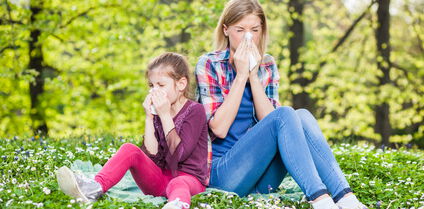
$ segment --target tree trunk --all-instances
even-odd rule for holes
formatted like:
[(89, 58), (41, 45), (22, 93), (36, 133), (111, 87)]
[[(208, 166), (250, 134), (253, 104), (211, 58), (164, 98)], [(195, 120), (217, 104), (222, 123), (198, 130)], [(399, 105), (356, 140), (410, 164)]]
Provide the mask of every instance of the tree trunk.
[[(42, 44), (38, 43), (41, 32), (38, 28), (31, 28), (30, 35), (31, 39), (29, 42), (29, 64), (28, 68), (36, 71), (38, 73), (35, 76), (34, 82), (31, 82), (29, 85), (31, 101), (31, 111), (30, 115), (32, 120), (32, 127), (34, 134), (48, 135), (48, 129), (45, 118), (44, 113), (40, 107), (40, 103), (39, 97), (43, 94), (44, 90), (43, 64)], [(35, 16), (40, 13), (41, 9), (37, 7), (31, 7), (31, 23), (35, 23)]]
[(179, 43), (185, 43), (191, 40), (191, 34), (187, 32), (186, 33), (186, 29), (182, 29), (180, 33), (171, 37), (166, 37), (164, 38), (166, 42), (166, 48), (169, 48), (167, 49), (174, 47)]
[[(391, 66), (390, 57), (390, 17), (389, 8), (390, 4), (390, 0), (378, 0), (378, 8), (377, 12), (378, 20), (378, 26), (376, 30), (376, 34), (377, 48), (378, 51), (377, 56), (378, 56), (377, 63), (378, 69), (382, 71), (382, 76), (378, 78), (379, 80), (378, 87), (391, 83), (390, 74), (390, 70)], [(390, 105), (386, 102), (381, 103), (383, 104), (378, 104), (375, 108), (375, 118), (376, 122), (375, 127), (375, 131), (380, 134), (382, 139), (381, 143), (385, 145), (389, 145), (389, 140), (391, 133), (391, 127), (389, 115), (390, 111)]]
[[(304, 67), (304, 62), (299, 60), (300, 54), (299, 50), (305, 45), (304, 26), (302, 16), (305, 2), (302, 0), (289, 0), (289, 11), (292, 22), (289, 26), (289, 30), (292, 35), (289, 40), (290, 60), (290, 65), (288, 74), (291, 85), (300, 85), (303, 89), (309, 85), (313, 81), (306, 79), (308, 78), (303, 77)], [(299, 93), (293, 93), (292, 98), (293, 107), (296, 109), (301, 108), (305, 108), (314, 113), (314, 103), (308, 93), (303, 91)], [(292, 80), (292, 75), (296, 74), (296, 78)]]

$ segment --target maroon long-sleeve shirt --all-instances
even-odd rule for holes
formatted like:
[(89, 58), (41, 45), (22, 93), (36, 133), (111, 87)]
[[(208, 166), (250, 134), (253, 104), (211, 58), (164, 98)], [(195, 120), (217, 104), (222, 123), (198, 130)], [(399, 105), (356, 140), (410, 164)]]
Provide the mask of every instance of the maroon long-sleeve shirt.
[[(208, 146), (208, 130), (205, 111), (203, 105), (193, 101), (188, 100), (173, 119), (175, 126), (165, 137), (165, 135), (159, 116), (155, 115), (153, 119), (155, 132), (155, 136), (158, 141), (158, 152), (154, 155), (148, 152), (144, 145), (141, 148), (159, 167), (173, 171), (174, 175), (176, 170), (190, 174), (198, 178), (201, 183), (207, 186), (209, 177), (208, 166), (207, 168)], [(179, 139), (181, 141), (176, 147), (174, 142)]]

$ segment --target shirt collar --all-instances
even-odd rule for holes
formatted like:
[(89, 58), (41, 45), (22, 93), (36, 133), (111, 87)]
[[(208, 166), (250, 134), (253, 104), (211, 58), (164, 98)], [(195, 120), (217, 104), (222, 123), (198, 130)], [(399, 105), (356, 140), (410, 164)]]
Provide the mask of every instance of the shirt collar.
[(221, 50), (213, 52), (213, 61), (218, 62), (227, 62), (229, 60), (230, 56), (230, 49), (228, 48), (224, 49), (226, 50)]

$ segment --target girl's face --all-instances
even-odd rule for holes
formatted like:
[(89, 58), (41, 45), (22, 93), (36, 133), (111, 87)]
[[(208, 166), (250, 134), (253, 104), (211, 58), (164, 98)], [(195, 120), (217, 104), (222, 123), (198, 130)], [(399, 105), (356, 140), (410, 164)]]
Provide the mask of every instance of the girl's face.
[(262, 36), (262, 28), (261, 21), (259, 17), (253, 14), (251, 14), (242, 18), (241, 20), (234, 24), (229, 26), (224, 25), (224, 34), (229, 37), (230, 48), (234, 53), (241, 42), (244, 38), (245, 33), (249, 32), (252, 33), (253, 37), (252, 39), (256, 46), (257, 47), (259, 48), (260, 41)]
[(163, 90), (166, 94), (169, 101), (171, 105), (175, 103), (180, 97), (184, 92), (185, 88), (187, 84), (187, 79), (185, 78), (181, 78), (180, 80), (176, 81), (167, 73), (173, 71), (172, 67), (166, 66), (160, 66), (158, 67), (153, 69), (149, 72), (149, 76), (148, 78), (149, 82), (149, 86), (152, 90), (154, 88)]

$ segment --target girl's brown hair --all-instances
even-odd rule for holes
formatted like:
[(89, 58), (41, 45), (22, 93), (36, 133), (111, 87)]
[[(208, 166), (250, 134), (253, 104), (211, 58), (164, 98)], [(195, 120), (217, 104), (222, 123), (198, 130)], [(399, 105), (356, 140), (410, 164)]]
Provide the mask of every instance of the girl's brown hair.
[(173, 69), (167, 72), (170, 77), (177, 81), (185, 77), (187, 80), (187, 84), (185, 89), (184, 90), (183, 94), (186, 98), (190, 98), (190, 79), (189, 75), (190, 71), (189, 65), (185, 57), (184, 56), (177, 53), (169, 52), (167, 52), (153, 59), (148, 65), (146, 73), (146, 77), (148, 78), (151, 71), (159, 67), (164, 68), (169, 67)]
[(259, 53), (263, 56), (266, 50), (266, 46), (268, 37), (266, 18), (264, 11), (262, 7), (257, 0), (230, 0), (226, 5), (223, 12), (220, 17), (218, 24), (215, 30), (215, 50), (225, 50), (229, 45), (229, 41), (228, 37), (224, 33), (224, 24), (228, 27), (236, 23), (246, 16), (250, 14), (255, 15), (260, 18), (261, 22), (262, 30), (262, 35), (259, 48)]

